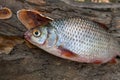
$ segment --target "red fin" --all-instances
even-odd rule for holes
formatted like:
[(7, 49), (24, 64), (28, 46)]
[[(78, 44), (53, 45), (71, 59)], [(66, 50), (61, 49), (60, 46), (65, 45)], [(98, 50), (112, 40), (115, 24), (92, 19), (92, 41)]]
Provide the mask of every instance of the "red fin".
[(68, 57), (75, 57), (76, 55), (76, 54), (68, 50), (63, 48), (63, 46), (62, 48), (61, 46), (57, 48), (60, 50), (61, 50), (61, 55)]
[(109, 63), (113, 64), (117, 63), (116, 59), (114, 58), (110, 60)]
[(97, 60), (92, 63), (94, 64), (102, 64), (102, 62), (103, 61)]
[(93, 20), (94, 22), (100, 25), (103, 29), (108, 30), (109, 28), (104, 24)]

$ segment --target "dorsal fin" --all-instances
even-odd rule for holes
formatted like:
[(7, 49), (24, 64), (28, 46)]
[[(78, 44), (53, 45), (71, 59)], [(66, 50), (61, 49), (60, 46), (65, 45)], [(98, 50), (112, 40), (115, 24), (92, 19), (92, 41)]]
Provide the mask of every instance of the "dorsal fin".
[(98, 22), (94, 20), (92, 21), (100, 25), (100, 27), (101, 27), (106, 30), (110, 30), (109, 29), (105, 24)]

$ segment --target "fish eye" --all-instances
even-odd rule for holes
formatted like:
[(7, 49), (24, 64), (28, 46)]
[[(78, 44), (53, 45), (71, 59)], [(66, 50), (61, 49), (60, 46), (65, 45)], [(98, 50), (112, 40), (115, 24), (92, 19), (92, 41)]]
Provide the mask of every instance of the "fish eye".
[(33, 29), (33, 34), (35, 37), (39, 37), (41, 35), (40, 31), (35, 29), (34, 31)]

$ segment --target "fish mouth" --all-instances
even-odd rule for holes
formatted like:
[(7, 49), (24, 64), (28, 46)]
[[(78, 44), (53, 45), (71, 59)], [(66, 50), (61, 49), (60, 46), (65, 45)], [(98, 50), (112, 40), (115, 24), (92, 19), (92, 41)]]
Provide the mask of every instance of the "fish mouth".
[(30, 35), (29, 31), (28, 31), (24, 33), (24, 37), (26, 40), (30, 40), (31, 34)]

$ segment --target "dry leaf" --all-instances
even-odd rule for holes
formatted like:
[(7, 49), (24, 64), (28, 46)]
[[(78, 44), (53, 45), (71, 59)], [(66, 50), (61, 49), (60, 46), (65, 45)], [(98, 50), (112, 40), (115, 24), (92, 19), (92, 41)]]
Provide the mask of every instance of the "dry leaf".
[(4, 7), (0, 9), (0, 19), (7, 19), (11, 17), (12, 15), (12, 11), (8, 8)]
[(11, 36), (0, 36), (0, 55), (2, 53), (9, 54), (13, 48), (16, 44), (21, 44), (24, 40), (18, 37), (13, 37), (15, 36), (11, 37), (13, 36), (9, 37)]
[(39, 26), (44, 25), (51, 21), (52, 21), (52, 19), (47, 17), (46, 17), (39, 12), (35, 10), (29, 10), (21, 9), (23, 10), (19, 10), (17, 13), (17, 16), (18, 18), (24, 26), (28, 29), (29, 29)]

